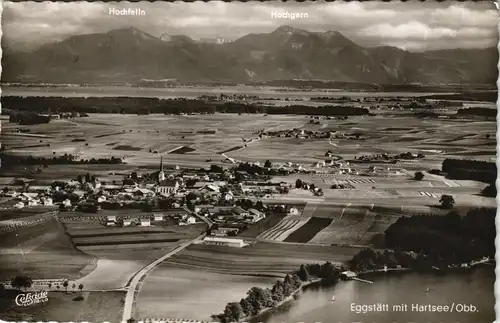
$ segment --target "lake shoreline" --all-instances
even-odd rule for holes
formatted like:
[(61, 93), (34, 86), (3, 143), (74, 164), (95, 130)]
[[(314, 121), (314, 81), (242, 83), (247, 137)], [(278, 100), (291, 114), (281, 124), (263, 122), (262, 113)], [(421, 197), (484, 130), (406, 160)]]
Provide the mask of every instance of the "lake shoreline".
[(316, 284), (320, 283), (324, 280), (320, 278), (314, 278), (306, 282), (303, 282), (300, 287), (291, 293), (291, 295), (285, 298), (274, 306), (272, 307), (262, 309), (258, 314), (252, 316), (248, 316), (241, 319), (236, 322), (239, 323), (247, 323), (251, 320), (256, 319), (260, 316), (266, 313), (281, 307), (282, 306), (286, 304), (295, 300), (296, 300), (296, 295), (301, 292), (307, 287), (312, 286)]
[[(261, 310), (258, 314), (240, 319), (236, 323), (249, 323), (250, 321), (258, 318), (264, 314), (277, 309), (288, 303), (292, 302), (296, 300), (296, 295), (304, 291), (308, 287), (314, 286), (323, 283), (324, 279), (319, 278), (315, 278), (301, 284), (301, 286), (290, 295), (283, 300), (272, 307)], [(356, 272), (357, 277), (364, 276), (368, 276), (379, 273), (400, 272), (409, 273), (416, 272), (415, 268), (402, 267), (398, 268), (376, 269)], [(469, 264), (468, 263), (468, 267), (460, 267), (448, 268), (448, 270), (456, 272), (459, 271), (464, 271), (473, 269), (482, 265), (490, 266), (495, 264), (491, 259), (484, 260), (474, 261)]]

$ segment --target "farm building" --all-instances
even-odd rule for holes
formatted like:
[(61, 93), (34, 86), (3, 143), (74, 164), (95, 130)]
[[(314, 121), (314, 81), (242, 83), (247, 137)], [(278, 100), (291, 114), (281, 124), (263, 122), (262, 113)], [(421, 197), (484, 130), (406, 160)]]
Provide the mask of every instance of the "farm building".
[(123, 226), (130, 226), (132, 221), (129, 219), (124, 219), (123, 222)]
[(157, 213), (155, 214), (154, 215), (154, 221), (163, 221), (164, 219), (164, 215), (161, 213)]
[(226, 227), (220, 226), (215, 233), (218, 233), (214, 235), (223, 236), (234, 235), (238, 234), (239, 230), (239, 228), (233, 227)]
[(22, 193), (20, 196), (20, 198), (26, 201), (31, 200), (37, 198), (38, 194), (39, 193)]
[(154, 192), (148, 189), (142, 188), (135, 188), (133, 191), (134, 195), (136, 196), (140, 196), (144, 197), (147, 196), (154, 196), (155, 194)]
[(107, 218), (108, 221), (111, 221), (116, 222), (116, 216), (114, 215), (108, 215)]
[(46, 198), (42, 198), (41, 201), (44, 206), (51, 206), (53, 205), (53, 201), (52, 198), (48, 197), (44, 197)]
[(182, 175), (182, 178), (186, 180), (189, 179), (198, 179), (198, 175), (194, 173), (186, 173)]
[(28, 200), (28, 206), (34, 206), (38, 205), (38, 200), (33, 199), (29, 199), (31, 200)]
[(213, 205), (205, 204), (207, 205), (204, 204), (200, 205), (196, 205), (195, 208), (195, 212), (197, 213), (203, 210), (205, 210), (209, 211), (213, 209), (214, 207)]
[(252, 222), (255, 223), (265, 218), (265, 214), (264, 213), (252, 208), (253, 209), (249, 209), (249, 214), (247, 217), (252, 219)]
[(288, 212), (291, 215), (299, 215), (300, 213), (298, 209), (299, 208), (293, 207), (291, 207)]
[(226, 232), (224, 232), (218, 229), (213, 229), (215, 230), (211, 230), (210, 234), (211, 236), (215, 236), (220, 237), (227, 236)]
[(19, 202), (15, 204), (14, 207), (14, 208), (18, 208), (19, 209), (24, 208), (25, 204), (23, 202)]
[(250, 213), (241, 207), (240, 206), (236, 206), (231, 210), (234, 215), (241, 217), (246, 217), (250, 216)]
[(123, 189), (124, 188), (120, 185), (106, 184), (108, 185), (102, 185), (102, 187), (101, 188), (106, 191), (118, 191)]
[(317, 168), (326, 166), (325, 162), (323, 161), (319, 161), (321, 162), (317, 162), (315, 165), (316, 168), (317, 166)]
[(231, 238), (226, 238), (209, 236), (202, 240), (206, 243), (204, 244), (215, 245), (226, 246), (233, 247), (237, 247), (241, 248), (245, 245), (243, 239)]
[(151, 223), (150, 219), (141, 219), (140, 222), (141, 226), (150, 226), (151, 224)]
[(184, 225), (195, 224), (196, 222), (196, 218), (192, 216), (190, 216), (185, 218), (181, 219), (183, 220), (179, 220), (179, 225)]
[(49, 186), (29, 186), (27, 190), (28, 192), (45, 193), (49, 193), (51, 191), (51, 187)]

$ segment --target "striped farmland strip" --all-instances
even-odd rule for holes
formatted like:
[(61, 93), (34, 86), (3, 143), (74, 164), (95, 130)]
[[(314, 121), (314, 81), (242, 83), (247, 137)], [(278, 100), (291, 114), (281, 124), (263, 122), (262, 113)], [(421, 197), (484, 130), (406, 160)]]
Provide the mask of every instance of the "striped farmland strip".
[(419, 191), (419, 193), (422, 197), (423, 196), (434, 198), (439, 198), (439, 195), (435, 193), (429, 192), (425, 192)]
[(297, 220), (292, 220), (290, 219), (283, 223), (283, 225), (277, 228), (267, 236), (267, 239), (271, 240), (275, 240), (280, 234), (295, 226), (295, 225), (301, 221)]
[(281, 232), (281, 234), (273, 239), (274, 240), (279, 241), (283, 241), (291, 234), (300, 228), (308, 222), (311, 218), (304, 218), (306, 219), (302, 219), (297, 223), (289, 228), (285, 231)]

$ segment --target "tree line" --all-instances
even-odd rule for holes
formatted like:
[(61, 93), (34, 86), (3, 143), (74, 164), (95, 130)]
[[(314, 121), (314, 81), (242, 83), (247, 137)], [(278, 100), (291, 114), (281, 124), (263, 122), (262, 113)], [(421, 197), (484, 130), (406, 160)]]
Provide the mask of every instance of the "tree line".
[(451, 265), (466, 263), (486, 257), (495, 257), (495, 246), (494, 241), (496, 236), (495, 223), (496, 209), (481, 208), (468, 211), (467, 216), (461, 217), (457, 212), (451, 212), (445, 216), (434, 216), (422, 215), (400, 218), (385, 231), (385, 239), (386, 247), (392, 249), (381, 252), (370, 249), (365, 249), (356, 254), (350, 262), (350, 269), (358, 272), (362, 271), (383, 269), (385, 265), (390, 269), (399, 266), (407, 268), (428, 269), (433, 267), (446, 268)]
[(24, 112), (11, 113), (9, 117), (9, 122), (13, 123), (17, 123), (21, 125), (31, 125), (49, 123), (50, 121), (50, 117), (46, 116), (39, 115), (38, 113), (26, 111), (22, 111)]
[(119, 164), (123, 163), (121, 158), (114, 157), (106, 158), (76, 159), (77, 157), (73, 155), (65, 153), (64, 155), (50, 157), (14, 155), (5, 153), (1, 153), (0, 157), (2, 161), (2, 166), (12, 165), (11, 166), (18, 165), (56, 165), (79, 164)]
[(387, 248), (410, 251), (427, 256), (430, 261), (444, 265), (458, 264), (475, 260), (485, 257), (493, 257), (495, 253), (495, 247), (494, 242), (496, 235), (495, 223), (496, 209), (480, 208), (468, 211), (464, 217), (453, 211), (444, 216), (431, 216), (423, 215), (400, 218), (385, 231), (385, 243)]
[(149, 98), (120, 97), (104, 98), (97, 97), (83, 98), (43, 97), (9, 97), (1, 98), (4, 108), (15, 111), (31, 111), (41, 113), (46, 113), (57, 107), (58, 112), (105, 113), (141, 114), (156, 113), (174, 114), (189, 113), (253, 113), (313, 115), (324, 115), (328, 116), (341, 115), (369, 115), (369, 109), (350, 106), (328, 106), (314, 107), (302, 105), (276, 106), (268, 106), (229, 102), (222, 103), (196, 99), (171, 99)]
[(223, 323), (236, 322), (244, 318), (259, 315), (262, 310), (275, 307), (301, 289), (304, 282), (308, 282), (312, 278), (320, 278), (323, 284), (331, 285), (337, 283), (340, 278), (341, 273), (345, 268), (333, 265), (330, 261), (323, 264), (303, 264), (297, 272), (285, 276), (284, 280), (279, 280), (270, 288), (253, 287), (247, 292), (247, 296), (238, 302), (232, 302), (228, 303), (223, 313), (217, 315), (213, 315), (213, 318), (218, 320)]
[[(18, 293), (22, 290), (26, 291), (29, 288), (33, 286), (34, 282), (30, 276), (26, 275), (18, 275), (11, 279), (10, 286), (17, 290)], [(55, 285), (58, 290), (62, 284), (65, 289), (67, 293), (69, 285), (69, 280), (64, 280), (61, 285)], [(71, 287), (74, 291), (78, 287), (79, 290), (82, 291), (84, 287), (83, 283), (77, 286), (74, 282)], [(5, 292), (5, 284), (0, 282), (0, 292)], [(50, 290), (53, 285), (50, 281), (47, 285)]]
[(469, 108), (463, 108), (458, 110), (456, 114), (458, 116), (475, 116), (492, 117), (496, 117), (497, 115), (497, 111), (498, 110), (489, 108), (481, 107), (471, 107)]
[(497, 171), (496, 164), (493, 162), (482, 161), (476, 160), (470, 160), (454, 159), (448, 158), (443, 161), (442, 166), (442, 171), (446, 173), (448, 178), (452, 179), (465, 180), (473, 180), (485, 182), (489, 183), (493, 180), (497, 178)]

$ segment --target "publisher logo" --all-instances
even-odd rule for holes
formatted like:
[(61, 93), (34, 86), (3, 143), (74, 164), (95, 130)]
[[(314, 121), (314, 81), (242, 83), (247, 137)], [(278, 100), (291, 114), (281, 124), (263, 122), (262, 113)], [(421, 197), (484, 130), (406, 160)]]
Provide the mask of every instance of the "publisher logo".
[(15, 299), (15, 303), (19, 306), (23, 306), (24, 307), (32, 305), (41, 303), (49, 301), (48, 300), (47, 291), (41, 291), (37, 293), (28, 293), (18, 294)]

